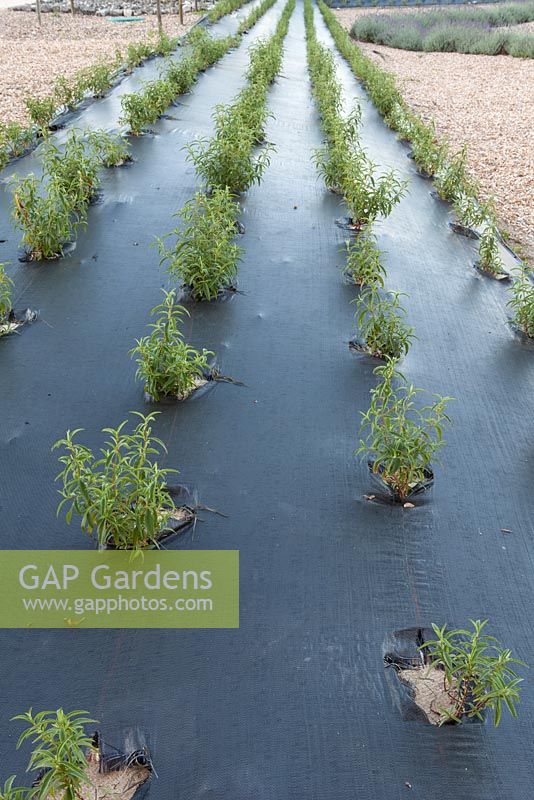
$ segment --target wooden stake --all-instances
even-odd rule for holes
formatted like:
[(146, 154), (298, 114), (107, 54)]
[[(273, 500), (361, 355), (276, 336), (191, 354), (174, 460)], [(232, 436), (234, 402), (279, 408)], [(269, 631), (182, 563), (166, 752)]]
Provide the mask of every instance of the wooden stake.
[(179, 14), (180, 24), (182, 25), (184, 24), (183, 11), (183, 0), (179, 0)]
[(157, 12), (157, 22), (160, 36), (163, 32), (162, 18), (161, 9), (161, 0), (157, 0), (156, 4)]
[(40, 0), (36, 0), (36, 9), (37, 13), (38, 23), (41, 28), (42, 25), (41, 8), (41, 4)]

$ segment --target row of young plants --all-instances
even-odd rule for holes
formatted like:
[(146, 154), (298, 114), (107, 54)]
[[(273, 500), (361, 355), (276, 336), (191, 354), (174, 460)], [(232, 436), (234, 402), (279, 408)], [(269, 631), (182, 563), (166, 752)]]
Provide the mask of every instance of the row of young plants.
[[(191, 53), (177, 62), (169, 61), (164, 72), (159, 79), (147, 83), (142, 92), (124, 95), (121, 102), (122, 106), (121, 122), (127, 125), (132, 135), (140, 135), (145, 127), (155, 122), (173, 101), (175, 97), (188, 91), (194, 83), (199, 73), (215, 63), (232, 48), (237, 46), (243, 34), (249, 31), (256, 23), (274, 4), (277, 0), (263, 0), (241, 21), (236, 34), (219, 39), (211, 37), (203, 28), (196, 28), (188, 34), (187, 40), (192, 49)], [(233, 10), (233, 7), (221, 13), (223, 7), (232, 6), (232, 0), (227, 3), (222, 1), (211, 10), (213, 11), (220, 5), (215, 19)], [(239, 7), (244, 3), (240, 2), (235, 8)]]
[(231, 13), (237, 10), (250, 0), (218, 0), (209, 11), (207, 16), (210, 22), (215, 22), (222, 17)]
[[(450, 153), (446, 143), (439, 140), (433, 123), (427, 124), (409, 109), (396, 85), (394, 76), (365, 56), (338, 21), (332, 10), (321, 0), (317, 0), (320, 10), (338, 48), (366, 89), (371, 99), (389, 126), (397, 132), (400, 138), (411, 143), (413, 158), (420, 171), (427, 176), (432, 177), (438, 194), (442, 199), (451, 203), (461, 223), (460, 228), (480, 230), (477, 267), (492, 276), (500, 278), (505, 274), (499, 246), (501, 239), (497, 226), (495, 206), (492, 198), (484, 202), (479, 200), (479, 187), (467, 170), (467, 152), (465, 148), (454, 154)], [(526, 266), (520, 262), (515, 271), (509, 304), (513, 311), (515, 324), (528, 336), (534, 336), (534, 287)]]
[[(268, 164), (272, 145), (265, 143), (264, 127), (269, 115), (267, 108), (268, 91), (280, 68), (283, 44), (295, 2), (289, 0), (282, 13), (274, 34), (266, 41), (259, 40), (251, 49), (246, 84), (230, 105), (218, 105), (214, 110), (215, 133), (210, 139), (202, 138), (187, 145), (188, 157), (205, 186), (177, 214), (182, 224), (159, 242), (162, 263), (166, 263), (171, 278), (180, 280), (195, 300), (213, 300), (221, 293), (234, 288), (241, 248), (234, 241), (238, 228), (239, 207), (237, 197), (255, 183), (259, 183)], [(165, 243), (168, 237), (177, 237), (171, 248)]]
[[(157, 545), (172, 531), (191, 520), (190, 509), (177, 509), (167, 484), (176, 470), (160, 468), (157, 459), (166, 451), (163, 442), (152, 435), (152, 424), (157, 412), (145, 415), (134, 412), (139, 420), (132, 433), (127, 432), (128, 419), (115, 429), (106, 428), (107, 439), (98, 456), (75, 439), (80, 430), (70, 431), (53, 447), (62, 451), (59, 457), (62, 469), (58, 477), (61, 483), (59, 513), (64, 512), (69, 525), (74, 515), (80, 518), (83, 532), (96, 536), (100, 546), (124, 549), (140, 549)], [(216, 128), (217, 149), (205, 141), (195, 143), (193, 148), (208, 149), (212, 154), (209, 182), (206, 172), (198, 169), (207, 184), (206, 192), (200, 192), (178, 213), (185, 225), (177, 234), (180, 241), (168, 252), (163, 241), (159, 242), (163, 261), (170, 260), (169, 273), (187, 283), (195, 300), (210, 300), (234, 278), (241, 249), (234, 243), (239, 208), (235, 194), (238, 189), (244, 191), (253, 181), (261, 178), (257, 171), (239, 171), (243, 160), (250, 163), (252, 152), (244, 152), (236, 138), (224, 139), (236, 123), (250, 151), (263, 136), (262, 126), (266, 119), (267, 90), (280, 68), (283, 42), (296, 0), (288, 1), (272, 38), (252, 46), (246, 86), (228, 109), (217, 108), (216, 119), (225, 119), (225, 124)], [(209, 379), (213, 352), (195, 349), (185, 342), (181, 329), (187, 310), (177, 303), (177, 292), (164, 290), (164, 301), (153, 310), (150, 334), (138, 340), (131, 352), (138, 364), (137, 377), (142, 380), (147, 399), (158, 402), (163, 399), (183, 400)], [(233, 181), (239, 175), (239, 188)]]
[[(316, 40), (311, 0), (305, 0), (304, 8), (308, 59), (313, 94), (319, 110), (327, 144), (315, 154), (315, 160), (328, 188), (341, 193), (352, 214), (352, 226), (357, 236), (346, 244), (346, 270), (360, 290), (357, 302), (357, 319), (364, 341), (364, 349), (371, 355), (386, 361), (385, 366), (380, 366), (374, 371), (382, 380), (371, 396), (371, 407), (363, 416), (363, 428), (368, 434), (360, 443), (359, 453), (369, 456), (373, 473), (379, 475), (398, 501), (405, 503), (412, 492), (428, 480), (431, 458), (442, 444), (442, 423), (448, 419), (445, 410), (449, 398), (436, 398), (434, 403), (413, 414), (413, 401), (419, 390), (406, 384), (396, 367), (398, 360), (407, 353), (413, 336), (413, 329), (407, 325), (398, 292), (384, 292), (385, 270), (371, 225), (379, 213), (386, 217), (406, 191), (406, 184), (399, 182), (393, 172), (376, 179), (371, 171), (360, 171), (361, 149), (357, 143), (360, 108), (345, 117), (342, 110), (342, 88), (337, 78), (333, 54)], [(356, 191), (360, 202), (356, 208), (351, 200)]]
[(50, 95), (43, 97), (29, 96), (24, 100), (31, 123), (28, 127), (16, 122), (0, 123), (0, 170), (13, 158), (19, 158), (35, 146), (40, 138), (48, 135), (51, 123), (63, 111), (73, 111), (85, 98), (102, 98), (112, 86), (121, 72), (130, 72), (144, 61), (155, 56), (168, 56), (178, 45), (178, 38), (170, 38), (163, 32), (156, 37), (151, 36), (145, 41), (129, 44), (125, 53), (117, 51), (115, 58), (108, 62), (103, 61), (80, 70), (72, 77), (59, 76), (55, 81)]
[(128, 143), (121, 137), (112, 135), (103, 131), (91, 131), (85, 139), (75, 130), (71, 130), (62, 149), (50, 138), (44, 142), (42, 150), (42, 172), (39, 178), (33, 172), (23, 177), (14, 175), (9, 182), (13, 192), (13, 218), (15, 225), (22, 233), (22, 242), (28, 261), (44, 260), (60, 258), (66, 244), (73, 241), (80, 226), (86, 225), (88, 208), (95, 196), (99, 185), (99, 168), (104, 167), (119, 166), (130, 159)]
[[(418, 401), (421, 391), (408, 383), (397, 367), (399, 358), (407, 352), (414, 331), (405, 325), (398, 292), (381, 297), (386, 274), (371, 226), (374, 216), (362, 219), (366, 226), (356, 224), (356, 238), (347, 244), (347, 271), (360, 288), (358, 320), (365, 338), (367, 350), (386, 362), (373, 371), (380, 381), (371, 392), (371, 406), (362, 416), (362, 436), (357, 453), (369, 459), (369, 467), (393, 493), (394, 499), (410, 508), (409, 497), (432, 480), (431, 462), (443, 444), (443, 427), (449, 420), (446, 410), (451, 398), (434, 395), (426, 406), (420, 407)], [(438, 686), (435, 703), (423, 709), (433, 724), (458, 723), (469, 717), (484, 718), (486, 712), (492, 713), (495, 725), (499, 724), (504, 706), (515, 718), (521, 680), (514, 670), (517, 660), (484, 630), (487, 621), (471, 620), (472, 630), (454, 630), (432, 625), (436, 639), (423, 641), (418, 648), (417, 666), (410, 665), (408, 678), (406, 664), (397, 666), (399, 677), (410, 685), (414, 675), (431, 685), (430, 672), (435, 672)], [(342, 112), (342, 89), (337, 79), (332, 53), (316, 41), (311, 0), (305, 0), (304, 8), (309, 69), (312, 83), (312, 91), (320, 112), (326, 143), (315, 159), (329, 189), (341, 192), (350, 208), (350, 192), (343, 191), (345, 182), (360, 181), (359, 193), (369, 198), (364, 207), (373, 208), (374, 182), (366, 184), (352, 166), (353, 155), (359, 119), (359, 110), (344, 118)], [(381, 214), (388, 215), (387, 207), (381, 207)]]
[(211, 37), (205, 29), (197, 27), (188, 36), (188, 42), (191, 47), (191, 53), (176, 61), (169, 60), (166, 64), (163, 72), (158, 79), (145, 83), (142, 91), (123, 95), (121, 102), (122, 114), (119, 121), (128, 126), (129, 132), (134, 135), (141, 135), (144, 127), (155, 122), (169, 106), (177, 96), (188, 91), (196, 80), (198, 73), (219, 60), (230, 48), (235, 46), (239, 40), (239, 35), (225, 37), (220, 39)]
[[(30, 260), (56, 259), (62, 255), (66, 244), (73, 241), (79, 228), (87, 223), (87, 209), (98, 187), (98, 166), (117, 166), (130, 159), (128, 145), (122, 137), (114, 137), (103, 132), (90, 132), (87, 143), (74, 131), (69, 137), (62, 152), (49, 138), (45, 142), (43, 148), (43, 171), (40, 179), (33, 174), (21, 179), (15, 176), (12, 180), (15, 225), (22, 231), (22, 242)], [(239, 35), (222, 39), (212, 38), (204, 29), (196, 28), (188, 34), (192, 52), (178, 62), (169, 61), (165, 77), (147, 84), (143, 92), (124, 95), (122, 99), (123, 120), (129, 124), (132, 133), (141, 134), (143, 126), (156, 120), (178, 94), (188, 91), (199, 71), (207, 68), (237, 43)], [(246, 31), (276, 0), (264, 0), (243, 22), (242, 27)]]

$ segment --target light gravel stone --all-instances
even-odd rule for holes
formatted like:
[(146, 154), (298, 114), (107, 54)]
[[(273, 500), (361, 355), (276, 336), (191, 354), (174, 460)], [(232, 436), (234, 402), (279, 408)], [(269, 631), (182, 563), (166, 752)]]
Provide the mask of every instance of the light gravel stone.
[[(107, 18), (78, 14), (44, 14), (42, 29), (38, 26), (35, 13), (7, 10), (0, 10), (0, 121), (18, 121), (25, 124), (29, 122), (25, 109), (24, 98), (29, 94), (42, 97), (50, 94), (53, 81), (59, 75), (72, 76), (80, 69), (94, 64), (101, 60), (113, 59), (117, 49), (124, 51), (128, 43), (146, 40), (150, 33), (157, 34), (157, 21), (155, 16), (148, 16), (141, 22), (112, 22)], [(198, 18), (200, 14), (192, 12), (184, 15), (184, 26), (180, 25), (178, 16), (169, 14), (164, 16), (164, 30), (171, 36), (183, 35)]]

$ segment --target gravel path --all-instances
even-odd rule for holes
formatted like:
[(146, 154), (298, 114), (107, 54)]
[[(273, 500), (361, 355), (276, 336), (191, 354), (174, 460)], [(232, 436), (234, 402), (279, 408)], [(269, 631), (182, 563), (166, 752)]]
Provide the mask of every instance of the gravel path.
[[(43, 14), (43, 27), (39, 29), (35, 14), (0, 9), (0, 120), (28, 122), (23, 99), (29, 94), (44, 96), (50, 93), (51, 82), (59, 75), (71, 76), (80, 69), (104, 59), (113, 58), (117, 49), (124, 50), (128, 43), (145, 40), (149, 34), (158, 32), (156, 18), (146, 16), (143, 22), (129, 23), (114, 23), (104, 18), (89, 16), (62, 14)], [(170, 35), (181, 35), (199, 18), (197, 13), (184, 14), (184, 26), (180, 25), (178, 15), (165, 15), (163, 21), (165, 31)]]
[[(467, 143), (469, 150), (469, 168), (480, 183), (482, 196), (495, 195), (500, 223), (511, 235), (513, 242), (527, 259), (534, 264), (534, 151), (532, 145), (532, 131), (534, 127), (534, 61), (503, 56), (466, 55), (455, 53), (420, 53), (361, 43), (362, 51), (397, 76), (399, 86), (408, 104), (426, 120), (434, 119), (439, 133), (456, 149)], [(335, 11), (342, 24), (349, 28), (358, 14), (369, 13), (369, 9), (345, 9)]]

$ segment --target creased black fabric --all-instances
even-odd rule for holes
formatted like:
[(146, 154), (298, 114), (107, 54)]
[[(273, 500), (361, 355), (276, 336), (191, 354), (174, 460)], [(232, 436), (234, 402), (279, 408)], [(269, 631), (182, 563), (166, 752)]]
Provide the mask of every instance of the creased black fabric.
[[(464, 623), (469, 616), (491, 617), (493, 632), (526, 661), (532, 661), (532, 446), (530, 437), (534, 375), (532, 355), (506, 327), (505, 288), (473, 270), (476, 244), (449, 231), (446, 207), (429, 196), (430, 184), (417, 176), (406, 152), (368, 104), (347, 66), (338, 60), (347, 95), (364, 100), (363, 140), (374, 159), (411, 177), (410, 194), (380, 228), (380, 246), (387, 251), (388, 287), (408, 292), (409, 319), (419, 335), (402, 367), (414, 384), (456, 397), (450, 411), (454, 421), (431, 496), (414, 510), (372, 504), (362, 497), (372, 489), (366, 465), (355, 462), (360, 412), (368, 407), (373, 364), (351, 355), (355, 289), (342, 280), (342, 232), (333, 221), (346, 212), (318, 179), (310, 156), (322, 139), (307, 77), (302, 6), (299, 2), (286, 39), (283, 73), (273, 89), (267, 138), (278, 146), (262, 185), (251, 189), (243, 200), (244, 248), (237, 295), (223, 303), (189, 305), (188, 339), (215, 351), (222, 370), (246, 386), (219, 385), (200, 398), (175, 406), (163, 405), (155, 427), (170, 448), (166, 466), (180, 468), (180, 479), (197, 487), (200, 502), (228, 516), (209, 515), (171, 547), (240, 549), (241, 553), (241, 629), (230, 631), (24, 631), (3, 633), (1, 760), (6, 774), (23, 768), (23, 755), (14, 753), (14, 727), (7, 718), (28, 706), (89, 708), (108, 731), (138, 727), (150, 745), (159, 779), (151, 785), (151, 797), (230, 800), (372, 800), (413, 799), (530, 800), (533, 771), (531, 754), (533, 682), (525, 681), (519, 722), (440, 729), (404, 721), (384, 674), (383, 645), (387, 632), (436, 622)], [(40, 309), (41, 322), (0, 343), (2, 472), (1, 501), (3, 547), (89, 547), (78, 528), (55, 519), (57, 461), (48, 448), (69, 427), (85, 426), (84, 441), (97, 448), (102, 426), (118, 424), (133, 409), (146, 409), (128, 350), (142, 333), (165, 278), (150, 242), (171, 229), (171, 214), (193, 194), (196, 179), (180, 148), (198, 134), (211, 132), (210, 111), (216, 102), (229, 100), (241, 86), (246, 60), (246, 43), (205, 74), (153, 136), (134, 141), (135, 165), (105, 174), (103, 205), (94, 207), (73, 255), (53, 264), (17, 267), (18, 303)], [(272, 30), (283, 5), (278, 2), (247, 40)], [(17, 238), (11, 234), (2, 252), (16, 260)], [(317, 13), (319, 38), (332, 42)]]

